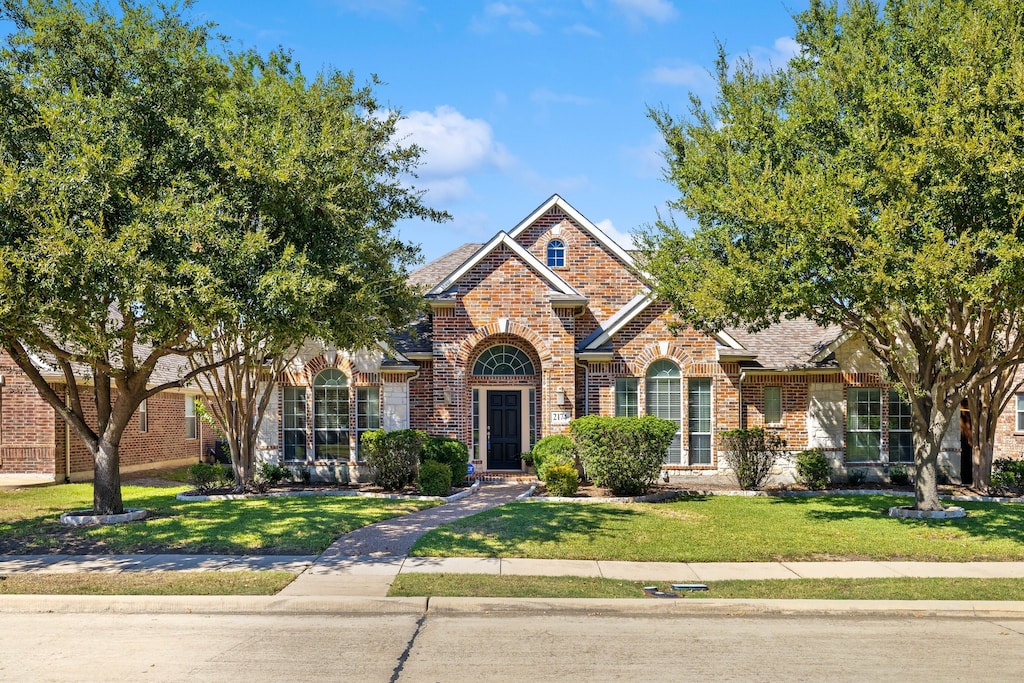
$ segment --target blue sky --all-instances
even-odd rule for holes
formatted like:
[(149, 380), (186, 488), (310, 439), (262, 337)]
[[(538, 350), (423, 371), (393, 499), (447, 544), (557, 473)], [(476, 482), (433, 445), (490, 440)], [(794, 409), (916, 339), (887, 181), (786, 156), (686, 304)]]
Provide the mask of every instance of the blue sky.
[(290, 49), (308, 75), (327, 67), (353, 72), (360, 83), (376, 73), (385, 83), (375, 91), (382, 102), (403, 112), (402, 136), (427, 150), (414, 185), (427, 190), (427, 203), (450, 212), (454, 219), (442, 225), (406, 221), (398, 227), (404, 239), (421, 245), (424, 258), (430, 260), (465, 242), (484, 242), (500, 230), (508, 230), (555, 192), (627, 247), (631, 230), (653, 221), (676, 191), (662, 178), (661, 140), (646, 113), (649, 105), (684, 115), (691, 90), (708, 101), (715, 91), (708, 71), (714, 64), (716, 38), (724, 43), (730, 55), (749, 54), (759, 65), (781, 64), (794, 50), (792, 13), (807, 7), (807, 0), (325, 0), (256, 1), (234, 0), (198, 0), (192, 12), (213, 21), (239, 45), (266, 51), (281, 46)]

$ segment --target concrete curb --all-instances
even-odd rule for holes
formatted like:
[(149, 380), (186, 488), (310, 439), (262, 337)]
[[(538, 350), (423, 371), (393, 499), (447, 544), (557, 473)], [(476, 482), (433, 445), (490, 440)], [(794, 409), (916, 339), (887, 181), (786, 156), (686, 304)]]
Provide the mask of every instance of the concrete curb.
[(655, 615), (673, 617), (766, 615), (771, 616), (807, 616), (981, 618), (1024, 618), (1024, 602), (971, 601), (746, 600), (696, 598), (668, 600), (642, 599), (451, 598), (434, 597), (390, 598), (380, 597), (308, 596), (64, 596), (0, 595), (0, 613), (111, 614), (398, 614), (469, 615), (505, 614), (540, 615), (557, 613), (593, 616), (620, 616)]

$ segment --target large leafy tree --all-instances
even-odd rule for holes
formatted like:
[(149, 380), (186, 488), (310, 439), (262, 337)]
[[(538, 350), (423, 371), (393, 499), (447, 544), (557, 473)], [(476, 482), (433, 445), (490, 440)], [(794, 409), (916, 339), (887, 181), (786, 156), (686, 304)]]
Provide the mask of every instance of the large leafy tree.
[[(0, 343), (90, 450), (95, 462), (94, 510), (98, 513), (120, 512), (119, 446), (125, 428), (142, 399), (244, 355), (241, 348), (191, 364), (187, 361), (243, 327), (259, 336), (302, 334), (315, 327), (321, 337), (347, 343), (374, 338), (412, 313), (415, 300), (405, 288), (404, 273), (417, 251), (392, 236), (393, 223), (403, 217), (441, 218), (400, 182), (416, 163), (417, 150), (394, 143), (395, 114), (379, 108), (369, 87), (355, 88), (352, 77), (331, 70), (310, 81), (283, 54), (230, 53), (211, 25), (192, 23), (185, 14), (189, 5), (151, 8), (134, 0), (123, 0), (115, 11), (101, 1), (86, 5), (68, 0), (2, 0), (2, 16), (17, 27), (0, 49)], [(68, 401), (47, 383), (39, 365), (51, 364), (65, 376)]]
[(674, 206), (696, 220), (698, 226), (688, 235), (669, 220), (661, 220), (644, 235), (648, 268), (657, 281), (657, 290), (682, 318), (708, 331), (728, 323), (760, 329), (786, 316), (804, 315), (821, 324), (837, 323), (859, 336), (887, 368), (892, 380), (905, 388), (912, 407), (917, 509), (938, 510), (937, 463), (941, 442), (967, 393), (1021, 361), (1020, 313), (1024, 304), (1024, 8), (1006, 0), (891, 0), (882, 6), (868, 0), (848, 0), (842, 12), (834, 3), (812, 0), (808, 10), (795, 16), (800, 54), (778, 69), (759, 73), (747, 59), (731, 67), (723, 51), (717, 63), (718, 97), (709, 109), (693, 97), (690, 116), (677, 122), (668, 111), (651, 112), (667, 143), (668, 177), (682, 193)]

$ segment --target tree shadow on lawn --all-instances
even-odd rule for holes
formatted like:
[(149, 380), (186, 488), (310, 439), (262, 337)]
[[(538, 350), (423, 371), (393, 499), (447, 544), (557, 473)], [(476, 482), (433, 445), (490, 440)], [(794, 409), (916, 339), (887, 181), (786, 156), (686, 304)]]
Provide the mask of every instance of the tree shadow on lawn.
[(966, 517), (954, 519), (908, 519), (887, 517), (890, 507), (913, 505), (913, 498), (898, 496), (872, 495), (836, 495), (832, 496), (802, 497), (790, 496), (772, 498), (773, 504), (811, 507), (805, 513), (806, 518), (818, 521), (863, 520), (879, 520), (896, 526), (903, 525), (948, 528), (957, 529), (979, 540), (1005, 540), (1024, 545), (1024, 505), (1013, 503), (995, 503), (960, 501), (946, 503), (962, 507), (968, 512)]
[(516, 502), (449, 523), (423, 536), (409, 552), (413, 555), (443, 555), (446, 549), (456, 547), (460, 553), (476, 556), (505, 556), (526, 541), (537, 544), (560, 543), (581, 543), (581, 537), (593, 539), (608, 534), (609, 529), (622, 525), (628, 525), (631, 519), (644, 513), (640, 508), (619, 504), (589, 504)]

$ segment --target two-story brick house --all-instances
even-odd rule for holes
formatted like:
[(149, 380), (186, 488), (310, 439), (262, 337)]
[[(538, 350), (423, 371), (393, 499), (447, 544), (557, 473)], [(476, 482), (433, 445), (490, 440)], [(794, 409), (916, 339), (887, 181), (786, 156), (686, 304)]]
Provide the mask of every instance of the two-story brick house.
[[(877, 478), (891, 462), (911, 463), (908, 407), (885, 385), (880, 367), (857, 340), (803, 320), (785, 321), (756, 335), (730, 329), (711, 336), (686, 328), (674, 331), (666, 303), (652, 299), (632, 256), (558, 195), (554, 195), (508, 232), (500, 232), (485, 244), (467, 244), (411, 273), (410, 283), (423, 287), (430, 314), (417, 326), (417, 334), (394, 339), (374, 350), (351, 354), (308, 344), (284, 378), (262, 427), (264, 456), (290, 464), (329, 468), (341, 461), (358, 461), (358, 436), (367, 429), (412, 427), (460, 439), (469, 445), (477, 472), (515, 472), (521, 469), (520, 455), (542, 436), (565, 432), (570, 420), (581, 415), (656, 415), (675, 421), (680, 428), (664, 462), (666, 476), (719, 475), (722, 465), (717, 452), (718, 432), (734, 427), (763, 425), (780, 432), (794, 451), (818, 446), (831, 456), (837, 470), (860, 466)], [(960, 472), (959, 433), (954, 426), (943, 452), (943, 465), (954, 479)]]

